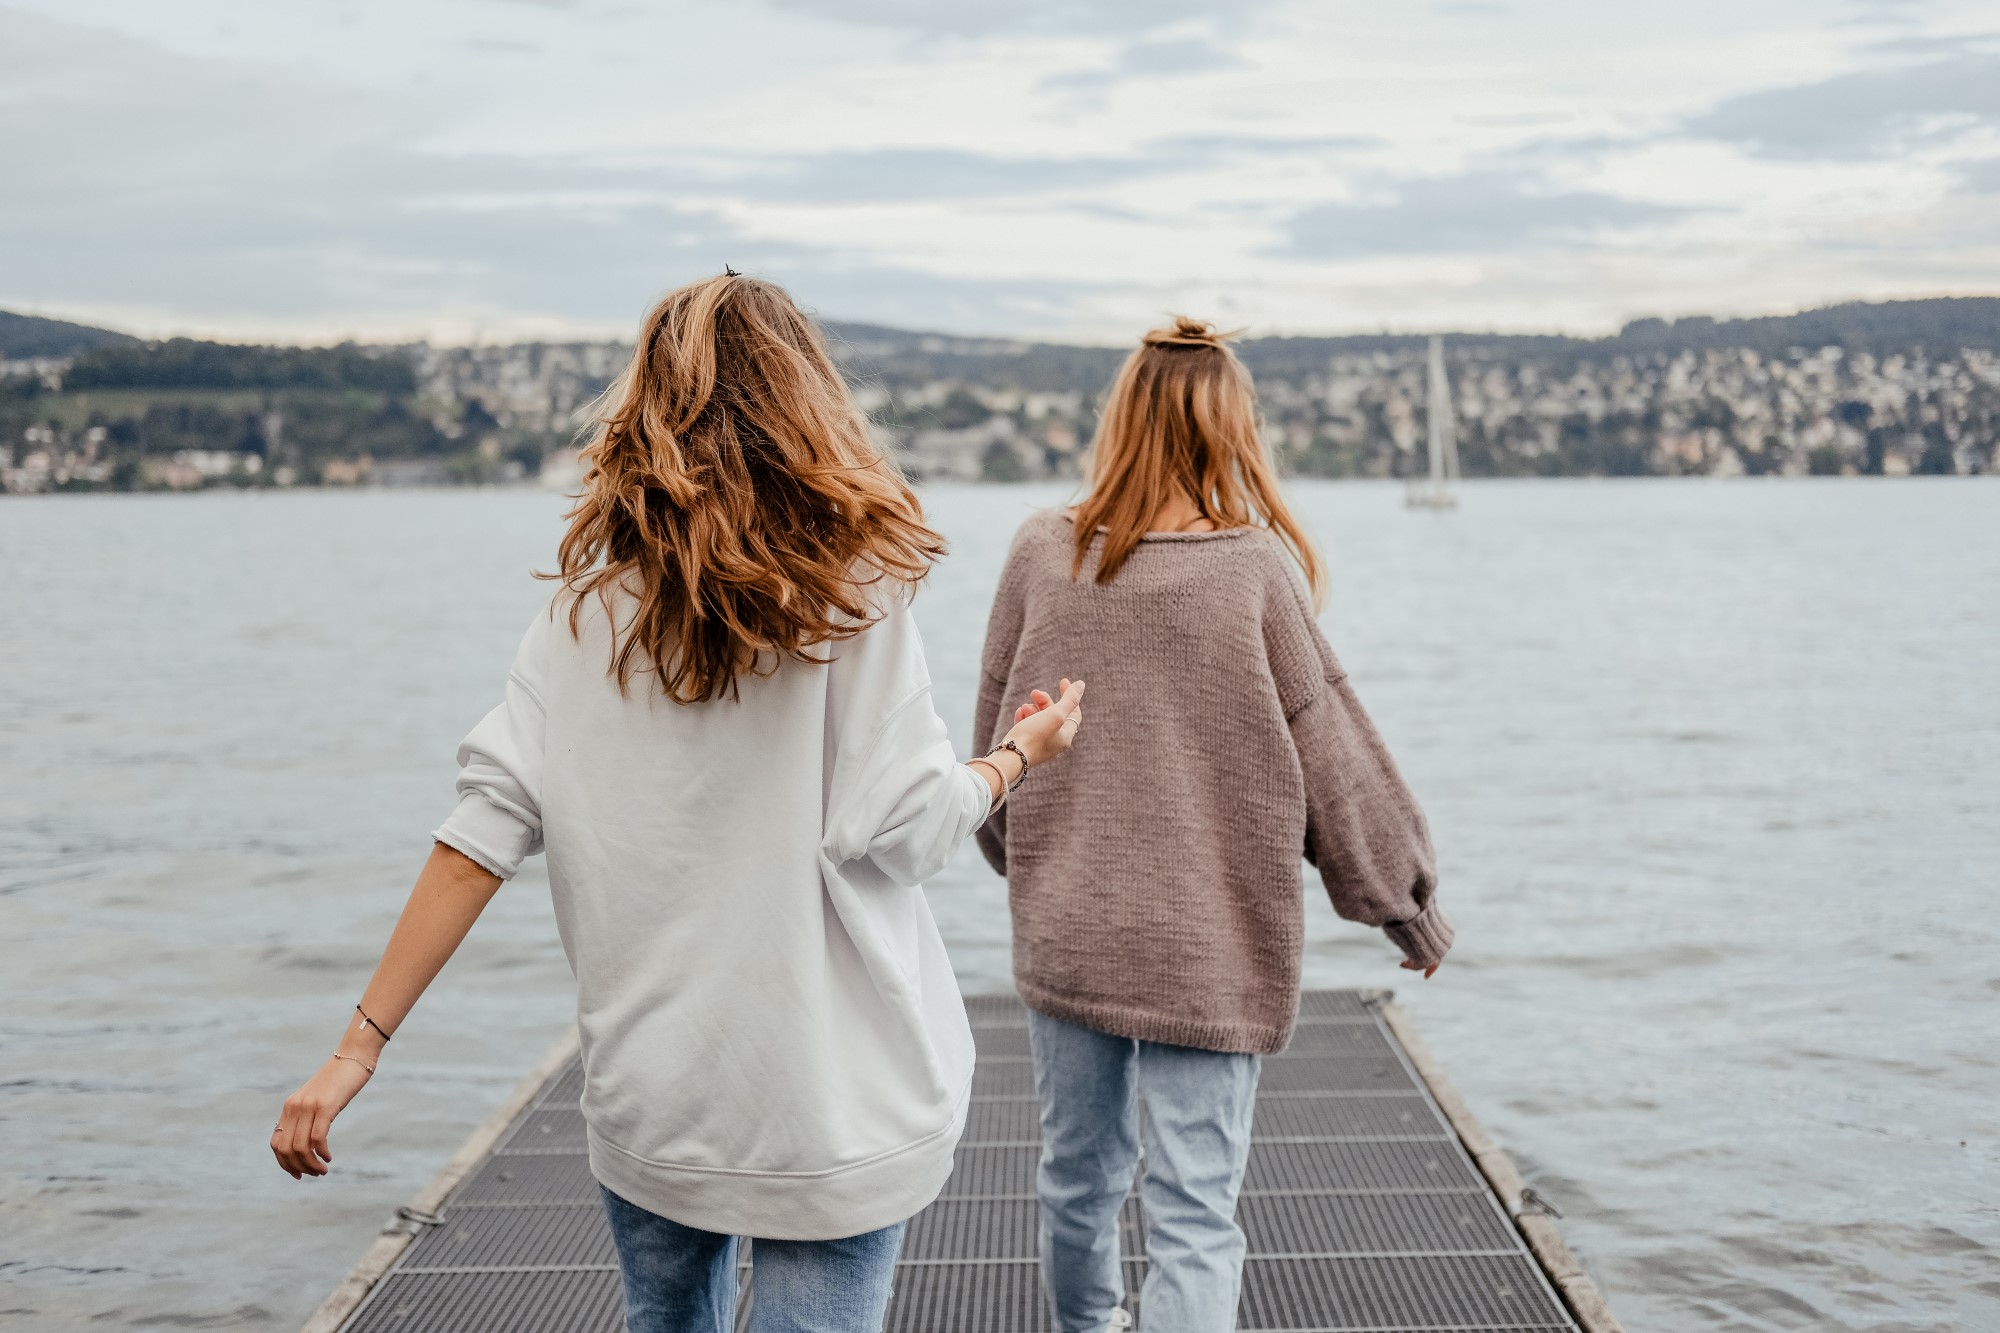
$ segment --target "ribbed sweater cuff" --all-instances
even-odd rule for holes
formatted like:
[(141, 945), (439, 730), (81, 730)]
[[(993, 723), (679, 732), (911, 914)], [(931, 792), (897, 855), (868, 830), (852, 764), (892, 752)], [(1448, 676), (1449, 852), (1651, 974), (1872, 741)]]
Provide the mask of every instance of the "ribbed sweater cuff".
[(474, 792), (466, 792), (450, 817), (433, 834), (435, 840), (458, 851), (503, 880), (512, 878), (533, 845), (536, 831), (512, 814)]
[(1427, 968), (1442, 961), (1454, 941), (1455, 931), (1434, 900), (1415, 917), (1406, 922), (1386, 924), (1384, 931), (1411, 963)]

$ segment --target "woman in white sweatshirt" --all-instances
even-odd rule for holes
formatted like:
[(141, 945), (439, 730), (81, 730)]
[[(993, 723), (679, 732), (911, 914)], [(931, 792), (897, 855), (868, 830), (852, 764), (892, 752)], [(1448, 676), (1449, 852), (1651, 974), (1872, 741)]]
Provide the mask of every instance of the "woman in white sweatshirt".
[(590, 1157), (619, 1247), (630, 1333), (733, 1327), (736, 1236), (755, 1237), (755, 1331), (878, 1329), (904, 1222), (942, 1189), (965, 1117), (974, 1049), (952, 970), (920, 886), (1032, 768), (1065, 752), (1081, 720), (1082, 683), (1065, 682), (1054, 706), (1028, 705), (999, 748), (960, 765), (937, 715), (908, 597), (944, 548), (894, 468), (879, 455), (815, 331), (779, 287), (730, 273), (672, 292), (651, 312), (586, 450), (586, 483), (560, 547), (560, 590), (523, 636), (501, 702), (460, 745), (459, 796), (336, 1051), (285, 1104), (270, 1146), (294, 1178), (327, 1172), (329, 1124), (371, 1077), (388, 1041), (504, 879), (545, 849), (561, 940), (577, 977)]

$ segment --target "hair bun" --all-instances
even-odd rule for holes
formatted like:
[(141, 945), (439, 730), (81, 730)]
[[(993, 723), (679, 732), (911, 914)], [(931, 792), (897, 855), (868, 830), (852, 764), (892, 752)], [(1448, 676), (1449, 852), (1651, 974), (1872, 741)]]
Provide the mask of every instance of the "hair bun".
[(1220, 331), (1206, 321), (1183, 315), (1175, 315), (1172, 326), (1156, 328), (1147, 332), (1142, 339), (1144, 346), (1218, 347), (1237, 336), (1238, 331)]

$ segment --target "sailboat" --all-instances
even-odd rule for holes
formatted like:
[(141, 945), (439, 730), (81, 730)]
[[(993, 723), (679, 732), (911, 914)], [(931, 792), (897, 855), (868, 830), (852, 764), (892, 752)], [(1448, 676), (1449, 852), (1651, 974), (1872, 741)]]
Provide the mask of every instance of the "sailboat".
[(1441, 335), (1432, 335), (1429, 341), (1428, 368), (1428, 476), (1424, 479), (1412, 479), (1406, 493), (1406, 506), (1413, 508), (1454, 509), (1459, 501), (1451, 485), (1460, 477), (1449, 382), (1445, 373)]

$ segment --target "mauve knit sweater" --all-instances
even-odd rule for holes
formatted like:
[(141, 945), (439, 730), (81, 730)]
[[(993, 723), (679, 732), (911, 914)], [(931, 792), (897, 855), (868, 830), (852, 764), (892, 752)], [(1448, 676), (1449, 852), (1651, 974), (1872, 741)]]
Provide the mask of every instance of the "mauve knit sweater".
[(1452, 928), (1435, 902), (1435, 864), (1424, 818), (1317, 625), (1300, 583), (1277, 540), (1260, 528), (1146, 535), (1110, 584), (1094, 583), (1096, 547), (1072, 580), (1073, 523), (1061, 512), (1033, 516), (1018, 532), (999, 586), (985, 644), (974, 737), (997, 741), (1012, 722), (1006, 704), (1067, 676), (1089, 682), (1085, 724), (1066, 759), (1032, 774), (976, 834), (987, 860), (1009, 879), (1017, 991), (1033, 1010), (1111, 1034), (1221, 1051), (1275, 1053), (1288, 1043), (1296, 1018), (1303, 931), (1301, 853), (1315, 864), (1339, 916), (1382, 928), (1413, 963), (1437, 963), (1452, 944)]

